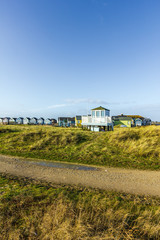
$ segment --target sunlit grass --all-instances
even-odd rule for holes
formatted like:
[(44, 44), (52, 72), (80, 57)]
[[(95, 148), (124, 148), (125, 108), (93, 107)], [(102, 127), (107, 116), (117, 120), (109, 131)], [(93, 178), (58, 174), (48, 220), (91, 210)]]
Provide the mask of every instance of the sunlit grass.
[(101, 132), (97, 133), (75, 128), (60, 128), (48, 126), (0, 126), (0, 153), (3, 154), (26, 157), (43, 159), (57, 161), (64, 161), (88, 164), (130, 168), (149, 169), (154, 169), (152, 170), (160, 169), (160, 126), (152, 126), (127, 129), (121, 128), (117, 128), (112, 132)]
[(160, 227), (159, 223), (160, 215), (160, 200), (155, 198), (131, 195), (129, 194), (117, 193), (76, 187), (58, 186), (39, 182), (35, 182), (25, 179), (20, 179), (2, 175), (0, 177), (0, 227), (1, 239), (14, 239), (18, 240), (27, 239), (63, 239), (67, 240), (74, 239), (141, 239), (160, 239)]

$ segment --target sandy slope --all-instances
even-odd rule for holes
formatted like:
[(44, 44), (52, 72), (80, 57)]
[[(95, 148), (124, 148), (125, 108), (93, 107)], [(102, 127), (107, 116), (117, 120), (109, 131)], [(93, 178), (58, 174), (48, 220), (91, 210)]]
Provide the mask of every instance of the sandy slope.
[(76, 185), (80, 185), (88, 187), (98, 188), (108, 190), (122, 191), (123, 192), (130, 193), (147, 195), (158, 196), (160, 197), (160, 171), (150, 171), (132, 170), (113, 168), (102, 167), (98, 167), (98, 171), (92, 171), (76, 170), (65, 168), (56, 168), (36, 165), (29, 161), (25, 161), (26, 159), (16, 157), (12, 157), (4, 156), (0, 155), (0, 173), (8, 173), (13, 175), (27, 177), (35, 179), (44, 180), (48, 182)]

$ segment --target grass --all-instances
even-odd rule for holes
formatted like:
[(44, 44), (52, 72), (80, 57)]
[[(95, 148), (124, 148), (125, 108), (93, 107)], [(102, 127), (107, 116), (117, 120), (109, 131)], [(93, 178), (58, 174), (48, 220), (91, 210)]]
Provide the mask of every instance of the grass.
[[(53, 240), (63, 239), (67, 240), (110, 239), (124, 239), (128, 240), (137, 239), (160, 239), (160, 198), (138, 196), (129, 194), (110, 192), (80, 187), (65, 186), (45, 183), (1, 174), (0, 177), (0, 239), (15, 240), (34, 240), (41, 239), (48, 240), (55, 239)], [(0, 153), (9, 155), (58, 161), (64, 161), (107, 166), (146, 169), (150, 169), (155, 170), (160, 169), (160, 127), (156, 126), (128, 129), (115, 128), (115, 132), (103, 132), (97, 133), (86, 131), (79, 129), (59, 128), (43, 126), (0, 126)]]
[(152, 126), (137, 128), (117, 128), (112, 132), (101, 132), (97, 133), (75, 128), (61, 128), (42, 126), (0, 126), (0, 153), (8, 155), (42, 159), (57, 161), (63, 161), (105, 166), (143, 169), (160, 170), (160, 126)]
[(27, 179), (22, 179), (10, 176), (0, 175), (0, 227), (1, 239), (14, 240), (33, 239), (56, 240), (61, 239), (70, 240), (105, 239), (124, 239), (128, 240), (135, 239), (160, 239), (160, 227), (159, 223), (160, 217), (160, 199), (148, 197), (138, 196), (127, 194), (102, 191), (77, 187), (50, 185), (44, 183), (32, 181)]

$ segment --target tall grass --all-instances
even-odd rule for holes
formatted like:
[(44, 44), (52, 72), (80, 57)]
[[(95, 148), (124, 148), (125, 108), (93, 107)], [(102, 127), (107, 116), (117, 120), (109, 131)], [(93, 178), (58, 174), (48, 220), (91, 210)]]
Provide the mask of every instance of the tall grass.
[(152, 170), (160, 169), (160, 126), (152, 126), (137, 128), (126, 129), (122, 128), (115, 128), (115, 131), (111, 132), (98, 132), (100, 133), (91, 132), (80, 129), (61, 128), (42, 126), (0, 126), (0, 153), (18, 156), (36, 158), (57, 161), (64, 161), (108, 166), (145, 169), (154, 169)]
[(147, 197), (149, 198), (120, 193), (108, 192), (97, 190), (73, 187), (49, 185), (44, 183), (30, 181), (26, 179), (20, 179), (2, 175), (0, 177), (0, 239), (8, 240), (39, 239), (49, 240), (54, 239), (63, 239), (67, 240), (76, 239), (118, 239), (160, 239), (160, 227), (159, 223), (160, 215), (160, 200), (155, 198)]

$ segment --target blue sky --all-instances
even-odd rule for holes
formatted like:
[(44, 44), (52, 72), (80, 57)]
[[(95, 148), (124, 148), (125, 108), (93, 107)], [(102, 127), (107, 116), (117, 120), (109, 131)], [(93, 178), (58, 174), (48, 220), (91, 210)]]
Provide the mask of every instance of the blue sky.
[(156, 120), (160, 120), (160, 10), (160, 0), (58, 0), (0, 0), (0, 116), (29, 116), (46, 117), (71, 116), (88, 113), (91, 108), (101, 105), (110, 109), (112, 115), (124, 113), (125, 114), (139, 114)]

